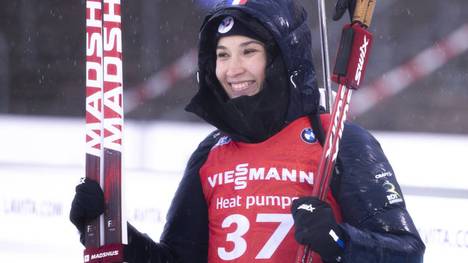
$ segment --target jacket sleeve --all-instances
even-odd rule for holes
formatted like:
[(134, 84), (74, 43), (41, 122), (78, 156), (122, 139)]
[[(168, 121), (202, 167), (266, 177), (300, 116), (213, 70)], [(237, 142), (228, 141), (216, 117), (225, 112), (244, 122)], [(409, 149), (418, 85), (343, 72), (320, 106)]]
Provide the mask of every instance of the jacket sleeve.
[(346, 237), (346, 246), (343, 259), (347, 263), (371, 263), (416, 263), (423, 262), (423, 256), (425, 247), (405, 206), (405, 202), (399, 185), (395, 177), (394, 172), (377, 140), (367, 131), (356, 125), (347, 123), (344, 130), (337, 161), (336, 169), (332, 184), (332, 191), (341, 208), (343, 219), (341, 226), (344, 230)]
[(204, 140), (190, 158), (182, 179), (179, 185), (168, 212), (164, 229), (159, 243), (154, 242), (146, 235), (139, 232), (131, 226), (129, 226), (129, 244), (125, 254), (130, 256), (129, 262), (143, 262), (160, 263), (183, 262), (207, 262), (208, 244), (208, 211), (206, 202), (203, 193), (199, 173), (200, 168), (206, 160), (207, 156), (217, 137), (218, 133), (214, 132)]

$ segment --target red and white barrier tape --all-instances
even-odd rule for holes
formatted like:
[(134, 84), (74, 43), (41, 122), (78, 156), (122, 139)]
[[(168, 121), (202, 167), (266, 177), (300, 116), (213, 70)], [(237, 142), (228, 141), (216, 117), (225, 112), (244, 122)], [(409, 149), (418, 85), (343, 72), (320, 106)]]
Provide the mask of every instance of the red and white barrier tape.
[[(350, 114), (354, 116), (359, 116), (374, 106), (382, 100), (396, 94), (408, 87), (416, 81), (432, 73), (453, 58), (463, 53), (468, 50), (468, 24), (465, 24), (453, 32), (446, 38), (423, 51), (407, 62), (385, 73), (379, 78), (368, 85), (363, 86), (353, 97)], [(189, 77), (195, 73), (197, 67), (196, 60), (196, 50), (192, 49), (168, 67), (159, 72), (139, 86), (129, 90), (125, 94), (125, 112), (131, 111), (144, 102), (159, 96), (171, 88), (176, 82)]]
[(127, 91), (124, 96), (125, 98), (125, 111), (128, 113), (144, 102), (157, 97), (161, 95), (172, 87), (176, 82), (194, 75), (197, 69), (197, 53), (195, 49), (191, 49), (185, 54), (170, 65), (157, 73), (140, 85)]
[(370, 84), (363, 87), (354, 95), (350, 114), (357, 117), (367, 111), (385, 98), (392, 96), (405, 89), (418, 80), (429, 75), (452, 59), (468, 50), (468, 24), (464, 24), (444, 39), (436, 43), (432, 46), (424, 50), (407, 62), (385, 73), (381, 77)]

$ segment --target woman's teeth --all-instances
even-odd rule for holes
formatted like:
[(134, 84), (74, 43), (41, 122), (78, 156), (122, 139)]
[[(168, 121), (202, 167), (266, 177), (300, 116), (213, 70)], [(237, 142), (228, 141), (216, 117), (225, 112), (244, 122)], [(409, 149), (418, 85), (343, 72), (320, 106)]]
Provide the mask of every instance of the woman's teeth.
[(235, 90), (242, 90), (247, 89), (250, 85), (254, 83), (253, 81), (248, 81), (244, 82), (236, 83), (231, 83), (231, 87)]

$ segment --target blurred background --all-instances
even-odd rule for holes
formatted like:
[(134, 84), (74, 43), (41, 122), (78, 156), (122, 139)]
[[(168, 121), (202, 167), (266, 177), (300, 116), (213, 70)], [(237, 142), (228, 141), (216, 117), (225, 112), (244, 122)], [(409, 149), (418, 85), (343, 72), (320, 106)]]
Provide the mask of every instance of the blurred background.
[[(432, 0), (420, 1), (378, 0), (371, 28), (375, 40), (362, 89), (353, 95), (351, 119), (374, 132), (381, 142), (396, 171), (414, 218), (428, 247), (425, 262), (449, 262), (468, 257), (468, 174), (463, 166), (468, 154), (468, 2), (464, 0), (440, 1)], [(76, 232), (68, 221), (68, 211), (74, 188), (84, 173), (85, 57), (85, 1), (27, 0), (8, 1), (0, 0), (0, 180), (0, 260), (14, 262), (81, 262), (81, 249)], [(213, 2), (209, 0), (152, 0), (124, 1), (122, 5), (125, 107), (125, 168), (128, 175), (128, 197), (129, 219), (157, 240), (167, 208), (188, 156), (202, 138), (212, 129), (195, 116), (184, 111), (185, 106), (196, 91), (196, 53), (198, 30), (205, 12)], [(319, 33), (316, 1), (300, 0), (309, 14), (309, 22), (312, 32), (314, 59), (318, 77), (322, 76)], [(347, 17), (337, 22), (330, 20), (335, 1), (327, 0), (330, 57), (333, 63), (343, 24), (348, 22)]]
[[(378, 3), (370, 30), (374, 33), (375, 43), (365, 80), (367, 84), (387, 76), (393, 70), (401, 70), (400, 76), (387, 82), (387, 92), (399, 85), (403, 85), (397, 94), (378, 94), (380, 100), (375, 106), (355, 117), (357, 121), (374, 130), (389, 130), (454, 133), (463, 134), (468, 132), (468, 118), (463, 117), (468, 106), (467, 69), (468, 59), (466, 53), (467, 2), (462, 0), (444, 1), (427, 0), (424, 4), (414, 1), (385, 0)], [(69, 2), (48, 0), (39, 2), (23, 0), (15, 1), (1, 1), (0, 13), (0, 113), (21, 115), (78, 117), (84, 114), (84, 66), (85, 49), (84, 24), (84, 0)], [(183, 108), (196, 90), (195, 69), (196, 58), (190, 53), (197, 46), (197, 34), (205, 9), (211, 4), (211, 0), (173, 1), (143, 1), (123, 1), (124, 82), (126, 91), (136, 91), (145, 87), (157, 91), (155, 96), (149, 96), (128, 108), (126, 118), (140, 120), (152, 120), (199, 121), (195, 117), (184, 112)], [(301, 0), (310, 15), (309, 22), (313, 32), (315, 62), (317, 71), (321, 71), (320, 48), (316, 1)], [(329, 21), (329, 38), (331, 62), (333, 60), (343, 24), (347, 22), (345, 18), (338, 22)], [(406, 64), (426, 50), (433, 49), (431, 53), (414, 66), (405, 68)], [(328, 0), (327, 9), (330, 19), (334, 1)], [(185, 57), (184, 65), (175, 70), (171, 67)], [(437, 64), (436, 68), (426, 69), (429, 64)], [(455, 43), (445, 43), (453, 38)], [(452, 37), (461, 29), (458, 37)]]

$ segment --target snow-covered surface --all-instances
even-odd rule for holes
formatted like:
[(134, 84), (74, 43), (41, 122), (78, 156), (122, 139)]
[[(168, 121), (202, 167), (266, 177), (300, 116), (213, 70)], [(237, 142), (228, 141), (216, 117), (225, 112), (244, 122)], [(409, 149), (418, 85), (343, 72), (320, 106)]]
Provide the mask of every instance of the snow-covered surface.
[[(84, 121), (80, 119), (32, 118), (5, 115), (0, 118), (0, 262), (82, 262), (82, 248), (76, 231), (68, 219), (69, 207), (74, 194), (74, 188), (84, 173)], [(468, 151), (468, 136), (461, 136), (434, 134), (392, 133), (375, 132), (393, 166), (405, 194), (408, 207), (427, 247), (425, 262), (460, 262), (468, 257), (468, 173), (464, 166)], [(212, 127), (196, 124), (161, 122), (126, 122), (124, 132), (124, 171), (126, 175), (126, 194), (128, 219), (141, 230), (157, 240), (162, 228), (167, 210), (189, 155), (200, 141), (211, 131)]]

